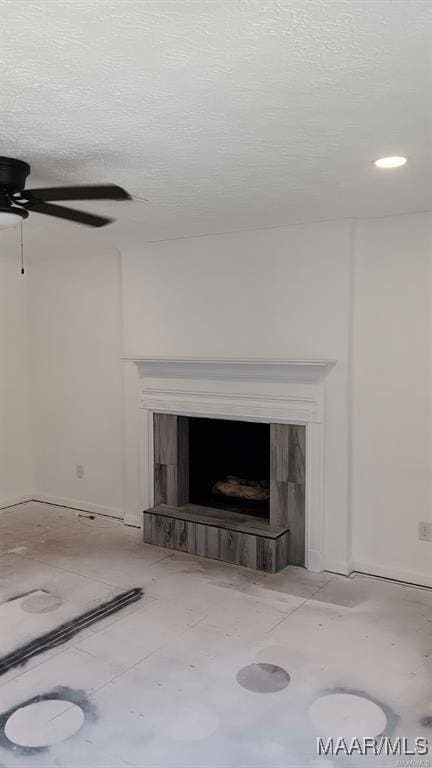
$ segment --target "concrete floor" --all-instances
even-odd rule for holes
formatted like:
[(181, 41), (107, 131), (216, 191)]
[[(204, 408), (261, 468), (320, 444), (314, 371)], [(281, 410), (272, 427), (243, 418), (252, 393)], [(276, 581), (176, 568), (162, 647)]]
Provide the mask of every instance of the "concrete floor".
[[(38, 503), (30, 503), (0, 512), (0, 657), (128, 588), (143, 587), (144, 595), (138, 602), (80, 632), (74, 638), (29, 660), (25, 666), (12, 668), (0, 677), (0, 766), (60, 766), (117, 768), (123, 765), (158, 768), (259, 768), (346, 765), (365, 765), (365, 758), (318, 757), (316, 737), (396, 735), (432, 738), (432, 591), (359, 576), (346, 578), (326, 573), (316, 575), (292, 566), (273, 576), (142, 544), (141, 532), (116, 520)], [(400, 757), (372, 758), (372, 765), (397, 765)], [(23, 711), (22, 707), (40, 696), (46, 706)], [(69, 702), (61, 709), (58, 700)]]

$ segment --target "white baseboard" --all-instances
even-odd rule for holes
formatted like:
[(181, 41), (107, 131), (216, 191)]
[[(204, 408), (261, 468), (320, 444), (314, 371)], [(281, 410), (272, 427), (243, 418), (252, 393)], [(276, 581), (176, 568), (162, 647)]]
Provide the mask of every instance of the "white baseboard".
[[(373, 576), (385, 578), (410, 584), (432, 588), (432, 575), (422, 572), (389, 567), (362, 561), (325, 561), (324, 570), (348, 576), (353, 572), (362, 573)], [(88, 512), (95, 514), (100, 514), (123, 519), (125, 514), (122, 509), (114, 507), (108, 507), (96, 504), (83, 500), (57, 496), (41, 493), (34, 493), (0, 499), (0, 509), (4, 509), (31, 501), (36, 501)], [(309, 566), (311, 570), (320, 570), (319, 557), (312, 557)], [(137, 525), (136, 521), (126, 516), (125, 524)]]
[(3, 509), (17, 505), (28, 502), (32, 500), (32, 495), (30, 494), (25, 495), (10, 497), (4, 499), (0, 499), (0, 509)]
[(32, 501), (42, 502), (78, 510), (89, 512), (95, 514), (100, 514), (123, 519), (124, 513), (122, 509), (113, 507), (107, 507), (89, 502), (85, 500), (62, 497), (41, 493), (34, 493), (32, 497)]
[(139, 528), (143, 528), (143, 513), (130, 513), (126, 512), (124, 518), (124, 523), (129, 526)]
[(324, 566), (324, 570), (334, 573), (340, 574), (345, 576), (349, 576), (353, 569), (351, 561), (343, 561), (325, 560)]
[(353, 561), (352, 566), (352, 571), (389, 579), (415, 585), (427, 587), (432, 587), (432, 574), (383, 566), (360, 561)]

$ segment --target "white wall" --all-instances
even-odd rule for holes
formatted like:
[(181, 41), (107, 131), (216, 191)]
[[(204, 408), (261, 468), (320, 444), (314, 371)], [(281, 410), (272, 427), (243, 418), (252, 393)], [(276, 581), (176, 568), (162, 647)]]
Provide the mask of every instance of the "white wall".
[[(36, 496), (120, 514), (124, 508), (122, 480), (122, 393), (119, 359), (122, 352), (120, 286), (123, 282), (124, 354), (170, 356), (332, 357), (339, 361), (328, 377), (326, 399), (329, 430), (326, 449), (326, 567), (343, 571), (351, 557), (354, 568), (432, 585), (432, 544), (418, 541), (418, 520), (432, 520), (431, 501), (432, 416), (431, 359), (432, 340), (431, 215), (421, 214), (352, 223), (336, 222), (146, 244), (126, 232), (117, 243), (122, 251), (122, 282), (117, 252), (109, 245), (59, 239), (34, 258), (28, 278), (30, 293), (30, 329), (33, 365), (31, 375)], [(77, 462), (87, 467), (84, 482), (74, 478)]]
[(328, 222), (324, 223), (168, 241), (122, 248), (125, 353), (168, 356), (193, 355), (255, 357), (288, 356), (294, 357), (335, 356), (346, 358), (348, 337), (345, 328), (348, 309), (348, 278), (350, 239), (350, 222)]
[(350, 325), (349, 314), (351, 251), (351, 223), (347, 221), (285, 227), (274, 229), (162, 242), (122, 250), (125, 351), (129, 356), (198, 356), (314, 358), (335, 358), (338, 362), (326, 381), (326, 407), (327, 421), (325, 454), (326, 564), (328, 569), (348, 571), (348, 527), (347, 510), (348, 496), (347, 473), (349, 404), (348, 397)]
[[(84, 234), (74, 234), (72, 226), (65, 231), (70, 237), (60, 237), (52, 231), (49, 245), (35, 253), (28, 271), (30, 287), (30, 330), (32, 354), (32, 399), (34, 458), (34, 496), (40, 499), (119, 516), (123, 513), (121, 334), (120, 263), (118, 250)], [(76, 464), (84, 464), (84, 479), (76, 478)]]
[(26, 277), (21, 276), (19, 265), (19, 233), (15, 230), (8, 230), (1, 233), (0, 248), (0, 508), (32, 497), (31, 436), (28, 402), (29, 388), (27, 317), (27, 294), (28, 282)]
[(360, 222), (357, 226), (355, 254), (355, 272), (353, 442), (353, 477), (352, 498), (354, 567), (365, 571), (432, 585), (432, 544), (418, 541), (418, 521), (432, 521), (432, 214), (420, 214)]

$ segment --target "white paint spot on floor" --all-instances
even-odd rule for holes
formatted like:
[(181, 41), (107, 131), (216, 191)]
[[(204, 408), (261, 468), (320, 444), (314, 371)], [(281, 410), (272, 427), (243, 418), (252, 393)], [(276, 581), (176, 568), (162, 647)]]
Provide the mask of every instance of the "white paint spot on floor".
[(207, 738), (218, 729), (219, 722), (217, 716), (213, 711), (204, 706), (192, 705), (181, 705), (177, 708), (173, 708), (163, 714), (165, 723), (164, 731), (165, 735), (174, 740), (186, 742), (198, 741)]
[(17, 709), (8, 719), (5, 726), (5, 734), (10, 741), (22, 747), (44, 747), (59, 743), (70, 737), (80, 729), (84, 721), (84, 714), (80, 707), (69, 701), (57, 699), (46, 699)]
[(23, 545), (24, 546), (16, 546), (7, 550), (6, 551), (7, 554), (19, 554), (22, 552), (27, 550), (27, 547)]
[(376, 737), (384, 731), (387, 725), (387, 719), (383, 710), (372, 701), (364, 697), (352, 694), (342, 693), (335, 693), (320, 697), (310, 706), (309, 713), (312, 721), (320, 734), (327, 738), (333, 737), (337, 738), (342, 737), (347, 740), (354, 738), (371, 737)]

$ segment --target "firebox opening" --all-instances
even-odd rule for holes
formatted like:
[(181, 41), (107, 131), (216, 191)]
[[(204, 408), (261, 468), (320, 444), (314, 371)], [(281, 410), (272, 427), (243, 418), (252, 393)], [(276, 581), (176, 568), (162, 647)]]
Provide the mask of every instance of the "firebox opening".
[(270, 504), (270, 424), (191, 417), (189, 421), (189, 499), (190, 503), (256, 515), (268, 519)]

